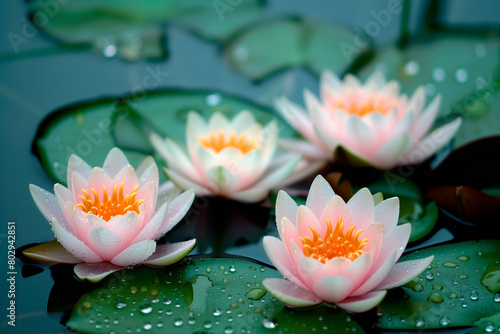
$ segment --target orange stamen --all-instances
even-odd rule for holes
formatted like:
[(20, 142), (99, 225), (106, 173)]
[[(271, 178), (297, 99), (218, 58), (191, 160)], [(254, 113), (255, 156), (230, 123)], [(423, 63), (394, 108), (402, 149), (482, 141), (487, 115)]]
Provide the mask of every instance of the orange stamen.
[(205, 147), (214, 149), (217, 153), (225, 148), (230, 147), (236, 148), (245, 154), (259, 147), (257, 138), (252, 138), (245, 132), (238, 135), (233, 131), (227, 136), (223, 130), (219, 130), (218, 132), (212, 132), (206, 136), (200, 137), (199, 142)]
[(359, 230), (355, 232), (356, 225), (352, 225), (344, 234), (344, 227), (342, 219), (340, 215), (334, 230), (333, 229), (330, 219), (326, 218), (327, 230), (323, 239), (319, 235), (313, 227), (309, 226), (313, 235), (312, 240), (309, 236), (299, 237), (303, 244), (304, 254), (309, 257), (315, 258), (323, 263), (335, 257), (344, 257), (353, 260), (355, 259), (364, 253), (363, 247), (369, 244), (367, 238), (359, 240), (359, 235), (365, 231), (363, 230)]
[(119, 191), (116, 183), (113, 187), (113, 192), (110, 198), (108, 195), (106, 186), (103, 185), (102, 201), (100, 200), (99, 195), (94, 188), (90, 188), (90, 191), (93, 195), (93, 200), (89, 193), (89, 192), (84, 189), (80, 190), (84, 194), (77, 197), (83, 202), (75, 206), (84, 212), (93, 214), (107, 221), (108, 221), (113, 217), (117, 215), (123, 215), (130, 211), (134, 211), (139, 214), (139, 206), (146, 201), (142, 199), (136, 200), (137, 192), (139, 185), (138, 185), (132, 189), (131, 193), (124, 196), (124, 189), (125, 181), (123, 181), (120, 186)]
[(356, 99), (353, 97), (345, 97), (341, 99), (330, 101), (329, 108), (334, 109), (341, 109), (346, 111), (351, 114), (355, 114), (359, 116), (363, 116), (372, 112), (378, 111), (384, 115), (398, 105), (398, 101), (384, 96), (371, 95), (366, 99)]

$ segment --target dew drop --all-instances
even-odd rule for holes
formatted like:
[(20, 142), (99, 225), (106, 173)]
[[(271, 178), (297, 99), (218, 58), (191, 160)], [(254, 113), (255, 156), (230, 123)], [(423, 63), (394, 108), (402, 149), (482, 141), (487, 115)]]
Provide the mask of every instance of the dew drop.
[(493, 297), (493, 300), (496, 302), (500, 302), (500, 293), (495, 293)]
[(468, 276), (463, 274), (459, 276), (460, 277), (458, 278), (463, 280), (468, 278)]
[(142, 314), (149, 314), (151, 313), (153, 309), (150, 303), (146, 302), (144, 302), (140, 304), (139, 309)]
[(458, 259), (458, 260), (463, 262), (467, 262), (470, 258), (467, 256), (460, 256), (456, 258)]
[(470, 299), (474, 301), (478, 299), (478, 293), (476, 291), (472, 291), (470, 295)]
[(455, 263), (451, 262), (445, 262), (444, 264), (443, 262), (443, 267), (450, 268), (456, 268), (459, 266)]
[(425, 320), (421, 318), (418, 318), (415, 323), (415, 326), (418, 328), (423, 328), (425, 325)]
[(437, 68), (436, 68), (432, 71), (432, 75), (433, 79), (437, 82), (441, 82), (445, 79), (446, 75), (446, 74), (443, 68), (439, 67)]
[(407, 75), (412, 76), (417, 75), (420, 69), (419, 64), (415, 61), (410, 61), (404, 65), (404, 71)]
[(463, 301), (465, 302), (462, 302), (462, 307), (465, 308), (468, 306), (467, 302)]
[(219, 308), (218, 308), (214, 310), (213, 313), (214, 316), (220, 316), (222, 314), (222, 310)]
[(153, 326), (152, 325), (151, 323), (145, 323), (143, 326), (144, 329), (147, 330), (151, 330)]
[(441, 294), (437, 292), (432, 292), (427, 299), (429, 301), (435, 303), (441, 303), (445, 300), (444, 299)]
[(233, 332), (233, 328), (231, 326), (227, 326), (224, 330), (224, 334), (232, 334)]
[(495, 331), (495, 327), (494, 323), (493, 323), (489, 321), (484, 325), (484, 330), (489, 333), (493, 332)]
[(209, 273), (213, 270), (212, 269), (211, 267), (207, 267), (206, 270), (207, 273)]
[(443, 286), (439, 285), (433, 285), (432, 288), (432, 290), (443, 290)]
[(235, 49), (234, 48), (232, 55), (233, 59), (238, 63), (242, 63), (248, 60), (249, 56), (249, 53), (247, 49), (243, 47), (239, 47)]
[(434, 278), (434, 276), (432, 272), (427, 272), (426, 276), (425, 277), (429, 280), (433, 280)]
[(181, 327), (183, 324), (183, 320), (180, 318), (178, 318), (173, 321), (173, 325), (176, 327)]
[(455, 79), (460, 83), (465, 83), (468, 79), (468, 73), (465, 69), (461, 68), (459, 68), (455, 73)]
[(229, 271), (232, 273), (236, 272), (236, 269), (234, 265), (232, 265), (229, 267)]
[(190, 325), (194, 325), (196, 323), (196, 319), (191, 317), (191, 318), (188, 319), (188, 324)]
[(441, 318), (439, 322), (441, 326), (448, 326), (450, 323), (450, 319), (447, 317), (445, 316)]
[(220, 104), (222, 100), (222, 98), (220, 94), (215, 93), (208, 95), (205, 99), (205, 103), (209, 106), (216, 106)]
[(276, 319), (272, 317), (267, 317), (266, 315), (262, 321), (262, 326), (265, 328), (269, 329), (273, 329), (277, 327), (278, 325), (278, 323)]
[(204, 322), (203, 327), (206, 329), (210, 329), (212, 327), (212, 323), (211, 322), (207, 320), (207, 321)]
[(117, 298), (114, 303), (114, 307), (118, 309), (121, 309), (126, 307), (127, 305), (123, 299), (121, 298)]

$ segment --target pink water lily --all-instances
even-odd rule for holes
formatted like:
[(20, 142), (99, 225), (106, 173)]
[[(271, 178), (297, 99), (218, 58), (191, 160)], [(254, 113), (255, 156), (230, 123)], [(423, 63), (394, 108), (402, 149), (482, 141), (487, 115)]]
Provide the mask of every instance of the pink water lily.
[(158, 201), (158, 168), (152, 157), (147, 157), (136, 172), (120, 149), (114, 147), (106, 157), (102, 168), (92, 168), (78, 156), (72, 155), (69, 159), (67, 173), (67, 188), (60, 184), (55, 184), (53, 194), (35, 185), (30, 185), (31, 194), (38, 208), (51, 225), (57, 241), (52, 241), (23, 251), (25, 255), (36, 260), (45, 262), (78, 263), (74, 269), (77, 277), (95, 282), (115, 271), (142, 263), (162, 266), (171, 264), (179, 260), (190, 252), (196, 244), (196, 239), (170, 244), (159, 245), (154, 241), (166, 233), (182, 219), (194, 200), (194, 191), (188, 190), (168, 202), (162, 203)]
[(188, 115), (186, 133), (187, 150), (181, 145), (169, 138), (164, 139), (155, 134), (151, 135), (151, 142), (158, 152), (164, 159), (169, 167), (164, 169), (169, 178), (181, 189), (193, 188), (198, 196), (220, 196), (244, 202), (256, 202), (262, 200), (268, 193), (270, 189), (291, 183), (322, 167), (322, 162), (310, 163), (301, 159), (300, 155), (277, 151), (277, 143), (279, 136), (278, 123), (274, 120), (264, 126), (256, 121), (252, 113), (248, 111), (241, 111), (230, 120), (220, 113), (215, 112), (207, 122), (198, 114), (192, 111)]
[(306, 140), (282, 140), (280, 145), (289, 150), (299, 152), (306, 158), (332, 160), (336, 149), (341, 147), (365, 163), (383, 169), (390, 169), (398, 165), (417, 164), (427, 159), (447, 144), (457, 131), (461, 123), (460, 118), (429, 132), (438, 114), (441, 98), (439, 94), (424, 110), (426, 100), (424, 89), (421, 85), (408, 100), (405, 94), (400, 95), (398, 84), (394, 81), (386, 82), (382, 73), (377, 71), (369, 77), (363, 86), (355, 76), (347, 74), (343, 81), (330, 72), (326, 71), (321, 76), (321, 102), (308, 89), (304, 93), (307, 112), (299, 106), (282, 97), (275, 105), (281, 114)]
[(283, 191), (279, 192), (276, 205), (276, 220), (280, 239), (267, 235), (263, 241), (265, 250), (270, 260), (286, 279), (270, 278), (263, 281), (264, 286), (275, 297), (290, 307), (308, 307), (324, 302), (334, 304), (348, 311), (355, 312), (363, 312), (372, 308), (382, 301), (388, 289), (402, 285), (412, 280), (430, 265), (433, 257), (396, 263), (404, 250), (409, 239), (411, 228), (410, 224), (398, 225), (399, 201), (397, 197), (391, 198), (375, 203), (374, 198), (367, 188), (360, 189), (346, 204), (340, 196), (335, 195), (331, 187), (323, 177), (317, 176), (312, 185), (305, 205), (298, 206), (288, 194)]

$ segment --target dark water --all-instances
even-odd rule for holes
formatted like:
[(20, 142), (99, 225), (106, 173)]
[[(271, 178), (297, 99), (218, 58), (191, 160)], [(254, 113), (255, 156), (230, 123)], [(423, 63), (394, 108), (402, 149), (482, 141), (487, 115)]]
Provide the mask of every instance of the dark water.
[[(252, 84), (247, 78), (233, 70), (221, 60), (220, 51), (215, 44), (207, 42), (181, 29), (168, 28), (170, 54), (168, 61), (153, 63), (145, 61), (130, 63), (115, 59), (106, 59), (89, 51), (62, 52), (48, 56), (32, 56), (11, 60), (0, 61), (0, 140), (2, 147), (0, 158), (2, 175), (0, 197), (1, 209), (0, 250), (6, 254), (7, 221), (15, 222), (16, 247), (54, 239), (51, 229), (34, 204), (28, 190), (28, 185), (32, 183), (50, 190), (54, 183), (47, 175), (34, 155), (29, 151), (39, 123), (52, 111), (64, 105), (105, 96), (117, 96), (130, 92), (140, 84), (152, 67), (169, 74), (149, 89), (174, 87), (218, 89), (244, 96), (270, 106), (274, 97), (283, 94), (298, 102), (302, 102), (302, 89), (307, 88), (316, 94), (318, 90), (317, 78), (303, 69), (292, 69), (274, 76), (257, 85)], [(5, 314), (8, 306), (6, 276), (6, 255), (2, 260), (1, 308), (0, 332), (5, 333), (66, 333), (65, 327), (60, 324), (62, 313), (47, 313), (47, 306), (53, 282), (49, 266), (44, 266), (44, 271), (34, 276), (22, 278), (22, 261), (16, 260), (15, 277), (16, 327), (7, 325)], [(349, 29), (362, 26), (373, 20), (369, 10), (385, 8), (387, 1), (372, 1), (369, 6), (362, 7), (362, 2), (326, 1), (305, 2), (297, 1), (269, 1), (267, 11), (277, 14), (296, 13), (313, 20), (317, 19), (341, 25)], [(7, 37), (12, 32), (19, 34), (27, 27), (27, 8), (22, 1), (5, 1), (0, 4), (0, 55), (15, 53)], [(457, 1), (450, 9), (445, 19), (451, 22), (483, 23), (499, 25), (500, 4), (492, 0), (467, 5), (464, 1)], [(248, 227), (255, 230), (255, 237), (251, 244), (229, 247), (226, 251), (231, 254), (247, 256), (268, 263), (257, 234), (275, 233), (273, 224), (266, 226), (266, 221)], [(54, 43), (39, 33), (35, 33), (24, 43), (19, 45), (20, 52), (54, 47)], [(399, 17), (393, 19), (373, 40), (381, 44), (394, 40), (398, 33)], [(413, 4), (414, 22), (420, 21), (426, 1)], [(444, 230), (431, 243), (451, 237)], [(209, 247), (201, 250), (209, 253), (215, 251)], [(33, 268), (28, 267), (23, 269), (27, 275)]]

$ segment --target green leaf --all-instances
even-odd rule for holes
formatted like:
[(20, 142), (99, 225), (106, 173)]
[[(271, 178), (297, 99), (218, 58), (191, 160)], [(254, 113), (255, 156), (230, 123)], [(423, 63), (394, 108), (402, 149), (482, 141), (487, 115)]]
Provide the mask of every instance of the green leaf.
[[(243, 110), (251, 110), (259, 122), (264, 124), (275, 118), (280, 119), (268, 108), (239, 97), (214, 91), (190, 90), (174, 90), (150, 92), (142, 96), (100, 100), (73, 105), (53, 112), (40, 124), (33, 146), (33, 151), (39, 158), (47, 172), (59, 183), (66, 183), (67, 162), (71, 154), (76, 154), (93, 166), (101, 166), (109, 150), (116, 146), (121, 148), (135, 167), (149, 154), (154, 153), (148, 138), (150, 133), (154, 132), (184, 142), (187, 113), (194, 110), (207, 119), (214, 112), (220, 112), (230, 117)], [(292, 137), (297, 134), (282, 120), (279, 124), (280, 137)]]
[[(67, 163), (71, 154), (76, 154), (92, 166), (101, 166), (109, 150), (116, 145), (111, 135), (112, 131), (112, 119), (118, 99), (105, 99), (96, 101), (72, 105), (53, 112), (43, 120), (38, 129), (33, 145), (33, 151), (39, 158), (44, 168), (54, 180), (62, 184), (66, 184)], [(124, 151), (131, 164), (137, 167), (146, 155), (136, 152)]]
[[(402, 330), (440, 328), (464, 326), (483, 326), (486, 321), (479, 321), (484, 318), (492, 316), (500, 312), (500, 295), (489, 290), (489, 283), (486, 278), (499, 277), (500, 273), (499, 265), (500, 244), (499, 240), (484, 240), (480, 241), (470, 241), (434, 247), (417, 251), (402, 258), (402, 261), (418, 259), (433, 255), (435, 256), (430, 268), (402, 288), (391, 290), (379, 307), (379, 317), (377, 326), (381, 328)], [(497, 280), (493, 287), (500, 290), (500, 285)], [(496, 326), (500, 325), (497, 321)]]
[(261, 80), (270, 75), (286, 68), (294, 66), (305, 66), (320, 74), (323, 70), (328, 69), (338, 74), (347, 72), (354, 62), (367, 53), (369, 49), (368, 42), (362, 47), (354, 47), (354, 40), (356, 35), (352, 32), (339, 27), (321, 23), (305, 22), (295, 18), (284, 18), (253, 26), (246, 29), (227, 46), (225, 53), (232, 66), (253, 80)]
[(138, 2), (133, 0), (109, 1), (104, 2), (97, 0), (74, 0), (61, 4), (48, 5), (39, 1), (29, 1), (32, 22), (45, 33), (64, 44), (89, 45), (108, 59), (117, 56), (130, 61), (134, 61), (140, 58), (163, 58), (167, 55), (164, 31), (164, 23), (166, 22), (186, 28), (208, 39), (223, 42), (236, 31), (259, 18), (262, 14), (262, 2), (257, 0), (246, 1), (238, 4), (221, 1), (184, 1), (180, 0), (162, 1), (147, 0)]
[(461, 110), (465, 101), (479, 92), (493, 84), (495, 80), (495, 75), (498, 71), (500, 44), (498, 36), (491, 34), (473, 34), (442, 32), (433, 31), (432, 34), (422, 35), (409, 46), (403, 49), (392, 46), (380, 50), (371, 64), (361, 70), (361, 76), (366, 77), (376, 69), (381, 69), (389, 79), (396, 78), (400, 81), (404, 93), (411, 95), (420, 85), (424, 86), (429, 99), (434, 98), (439, 92), (442, 96), (442, 101), (440, 109), (440, 115), (448, 114), (453, 111)]
[(348, 314), (335, 308), (324, 306), (306, 310), (295, 311), (288, 309), (281, 303), (268, 294), (261, 284), (265, 277), (281, 277), (278, 271), (243, 260), (221, 259), (187, 258), (168, 268), (154, 268), (142, 266), (105, 279), (77, 302), (66, 325), (74, 330), (90, 333), (123, 333), (147, 330), (174, 333), (239, 333), (248, 331), (261, 333), (274, 332), (307, 333), (311, 331), (328, 333), (363, 332), (361, 328)]

